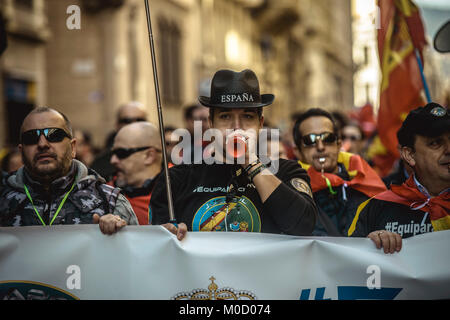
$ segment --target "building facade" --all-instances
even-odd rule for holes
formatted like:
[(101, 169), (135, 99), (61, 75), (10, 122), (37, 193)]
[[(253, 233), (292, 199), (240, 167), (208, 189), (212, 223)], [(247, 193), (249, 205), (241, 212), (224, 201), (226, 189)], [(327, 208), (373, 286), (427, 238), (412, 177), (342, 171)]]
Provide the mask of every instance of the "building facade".
[(376, 112), (379, 107), (379, 93), (381, 77), (378, 54), (377, 37), (377, 32), (380, 24), (379, 17), (379, 9), (376, 5), (376, 0), (352, 0), (352, 16), (353, 24), (352, 28), (353, 38), (354, 83), (354, 106), (361, 107), (368, 103), (372, 105)]
[[(182, 107), (197, 101), (198, 94), (208, 95), (210, 80), (216, 70), (226, 68), (238, 71), (248, 68), (253, 69), (259, 77), (261, 92), (276, 94), (275, 104), (265, 110), (265, 118), (271, 125), (287, 130), (291, 114), (312, 107), (322, 107), (330, 110), (351, 108), (353, 104), (353, 79), (351, 13), (351, 3), (345, 0), (149, 0), (156, 53), (160, 88), (165, 125), (183, 126)], [(70, 118), (74, 126), (91, 133), (95, 145), (102, 146), (106, 136), (115, 128), (116, 112), (121, 104), (131, 101), (142, 101), (147, 108), (152, 122), (157, 123), (156, 102), (144, 0), (2, 0), (0, 4), (7, 20), (9, 46), (0, 60), (4, 95), (0, 100), (0, 145), (16, 143), (13, 132), (30, 108), (44, 105), (59, 109)], [(22, 111), (18, 112), (11, 99), (16, 99), (10, 87), (22, 87)], [(70, 28), (76, 16), (79, 7), (79, 28)], [(33, 26), (26, 27), (25, 21)], [(14, 123), (13, 129), (6, 129)]]
[(0, 4), (0, 11), (5, 21), (8, 34), (8, 47), (0, 59), (0, 146), (8, 144), (17, 144), (19, 139), (19, 129), (24, 116), (37, 105), (44, 104), (47, 100), (46, 88), (47, 84), (45, 49), (45, 44), (51, 35), (45, 10), (45, 0), (23, 1), (2, 0)]

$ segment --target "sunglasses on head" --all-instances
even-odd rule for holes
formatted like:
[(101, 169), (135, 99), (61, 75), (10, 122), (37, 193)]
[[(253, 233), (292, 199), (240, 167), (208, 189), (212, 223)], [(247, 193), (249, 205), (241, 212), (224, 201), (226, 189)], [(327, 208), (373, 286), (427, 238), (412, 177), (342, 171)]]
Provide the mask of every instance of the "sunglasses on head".
[(303, 144), (306, 146), (314, 146), (317, 144), (317, 140), (319, 139), (325, 144), (331, 144), (335, 142), (336, 142), (337, 138), (336, 134), (329, 132), (324, 132), (326, 133), (316, 134), (310, 134), (303, 136), (302, 137)]
[(142, 121), (146, 121), (146, 119), (142, 118), (121, 118), (117, 121), (121, 124), (130, 124), (136, 122)]
[(145, 146), (147, 147), (131, 148), (116, 148), (111, 150), (111, 154), (114, 155), (116, 155), (119, 159), (123, 159), (127, 158), (133, 154), (137, 152), (145, 150), (151, 148), (155, 149), (157, 152), (161, 152), (161, 150), (157, 148), (150, 146)]
[(70, 139), (73, 138), (65, 130), (58, 128), (44, 128), (42, 129), (34, 129), (23, 132), (21, 136), (21, 143), (25, 145), (33, 145), (38, 143), (41, 135), (44, 135), (48, 142), (54, 143), (56, 142), (60, 142), (66, 137)]

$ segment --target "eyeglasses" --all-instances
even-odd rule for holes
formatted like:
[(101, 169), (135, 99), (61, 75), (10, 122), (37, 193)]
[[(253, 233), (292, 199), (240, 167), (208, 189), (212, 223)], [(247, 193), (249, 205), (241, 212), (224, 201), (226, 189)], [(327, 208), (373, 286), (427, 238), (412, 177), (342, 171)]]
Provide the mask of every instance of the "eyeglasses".
[(362, 139), (358, 136), (352, 135), (342, 135), (342, 140), (350, 140), (354, 142), (357, 141), (361, 140)]
[(161, 150), (157, 148), (150, 146), (145, 146), (147, 147), (131, 148), (120, 148), (112, 149), (111, 152), (112, 155), (116, 155), (120, 160), (127, 158), (133, 154), (137, 152), (145, 150), (151, 148), (155, 149), (157, 152), (161, 152)]
[(315, 146), (317, 142), (318, 138), (319, 139), (325, 144), (331, 144), (335, 142), (336, 142), (337, 138), (336, 134), (329, 132), (323, 132), (325, 133), (317, 134), (310, 134), (303, 136), (302, 137), (303, 144), (306, 146)]
[(44, 135), (48, 142), (54, 143), (62, 141), (66, 137), (70, 139), (73, 138), (65, 130), (58, 128), (45, 128), (41, 129), (34, 129), (23, 132), (21, 136), (21, 143), (25, 145), (34, 145), (38, 143), (41, 135)]
[(136, 122), (142, 121), (146, 121), (146, 119), (144, 118), (119, 118), (118, 122), (121, 124), (130, 124)]

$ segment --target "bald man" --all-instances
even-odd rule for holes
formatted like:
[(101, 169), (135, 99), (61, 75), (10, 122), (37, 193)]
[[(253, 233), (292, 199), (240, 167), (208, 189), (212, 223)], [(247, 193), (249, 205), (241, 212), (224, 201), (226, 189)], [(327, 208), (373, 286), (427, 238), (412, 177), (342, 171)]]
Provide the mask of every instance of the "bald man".
[(148, 122), (137, 122), (121, 127), (114, 140), (110, 162), (114, 166), (116, 173), (110, 184), (116, 187), (120, 187), (132, 206), (138, 218), (139, 224), (144, 225), (149, 224), (149, 210), (148, 210), (151, 194), (156, 178), (161, 171), (162, 167), (162, 151), (159, 131), (156, 126)]
[(21, 127), (20, 143), (18, 147), (22, 154), (24, 166), (7, 178), (5, 190), (0, 198), (0, 226), (25, 226), (40, 225), (47, 226), (59, 224), (69, 225), (74, 224), (86, 224), (99, 223), (101, 231), (106, 234), (115, 233), (127, 224), (137, 224), (137, 219), (129, 203), (117, 188), (106, 185), (104, 180), (94, 172), (75, 159), (76, 151), (76, 140), (73, 136), (72, 126), (65, 115), (54, 109), (44, 107), (35, 109), (27, 115)]
[(118, 131), (123, 127), (129, 124), (140, 121), (147, 121), (147, 112), (145, 106), (141, 102), (135, 101), (131, 101), (120, 106), (117, 111), (117, 116), (116, 121), (115, 130), (109, 134), (106, 141), (105, 150), (103, 151), (96, 157), (90, 167), (98, 173), (108, 181), (112, 179), (114, 172), (114, 168), (110, 162), (111, 154), (110, 149), (113, 145), (114, 139)]

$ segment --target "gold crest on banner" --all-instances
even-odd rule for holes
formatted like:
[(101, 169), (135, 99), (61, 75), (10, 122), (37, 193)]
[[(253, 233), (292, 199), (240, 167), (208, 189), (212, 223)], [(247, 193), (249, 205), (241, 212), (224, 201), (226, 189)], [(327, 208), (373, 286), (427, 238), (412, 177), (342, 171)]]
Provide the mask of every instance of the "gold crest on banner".
[(212, 275), (209, 279), (211, 282), (207, 289), (195, 289), (189, 292), (181, 292), (172, 297), (172, 300), (255, 300), (257, 299), (256, 295), (249, 291), (245, 290), (236, 290), (232, 288), (227, 287), (223, 288), (219, 288), (217, 284), (213, 281), (217, 280)]

